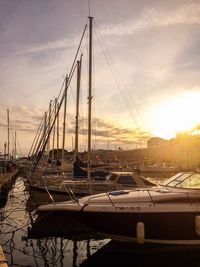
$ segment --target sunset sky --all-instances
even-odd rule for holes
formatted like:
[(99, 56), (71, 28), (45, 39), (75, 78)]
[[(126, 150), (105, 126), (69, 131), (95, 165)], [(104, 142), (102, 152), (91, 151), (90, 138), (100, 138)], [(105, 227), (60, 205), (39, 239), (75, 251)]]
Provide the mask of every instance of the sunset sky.
[[(16, 131), (22, 155), (28, 153), (39, 124), (44, 112), (48, 109), (49, 101), (58, 95), (65, 76), (70, 70), (78, 44), (89, 14), (94, 17), (94, 28), (93, 35), (94, 39), (93, 102), (93, 117), (95, 118), (93, 144), (94, 148), (117, 148), (132, 149), (139, 146), (151, 136), (158, 136), (168, 139), (174, 137), (177, 131), (185, 131), (200, 122), (200, 54), (199, 50), (200, 38), (200, 1), (184, 0), (109, 0), (42, 0), (0, 0), (0, 149), (2, 153), (6, 137), (6, 109), (10, 110), (10, 119), (13, 131)], [(69, 89), (67, 114), (66, 150), (73, 148), (74, 114), (75, 106), (74, 99), (76, 90), (75, 77)], [(86, 119), (87, 87), (87, 33), (81, 51), (83, 55), (81, 110), (81, 115)], [(86, 149), (86, 138), (83, 134), (80, 141), (81, 149)], [(81, 130), (85, 129), (87, 125), (81, 125)]]

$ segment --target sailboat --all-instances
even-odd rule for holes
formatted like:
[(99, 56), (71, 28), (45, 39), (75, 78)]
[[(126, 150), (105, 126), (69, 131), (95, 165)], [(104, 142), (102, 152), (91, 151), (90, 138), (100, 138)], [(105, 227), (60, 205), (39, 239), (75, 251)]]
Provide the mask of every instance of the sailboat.
[[(45, 192), (47, 196), (47, 200), (52, 200), (53, 202), (60, 201), (62, 194), (65, 199), (71, 196), (82, 196), (92, 194), (124, 189), (124, 188), (129, 189), (141, 186), (148, 187), (156, 185), (149, 181), (140, 175), (135, 172), (109, 172), (104, 169), (104, 165), (99, 167), (99, 165), (95, 166), (91, 164), (91, 112), (92, 90), (92, 25), (93, 17), (89, 17), (89, 72), (88, 113), (88, 150), (87, 154), (88, 158), (86, 163), (80, 160), (78, 154), (78, 115), (79, 113), (78, 108), (80, 84), (81, 60), (79, 62), (77, 66), (77, 96), (76, 119), (76, 125), (75, 160), (73, 166), (73, 176), (63, 177), (64, 181), (54, 184), (50, 183), (44, 178), (35, 183), (31, 183), (31, 188), (32, 192), (40, 191), (41, 192)], [(65, 87), (67, 89), (67, 81)], [(54, 178), (57, 180), (57, 177)], [(64, 150), (64, 144), (63, 147)]]

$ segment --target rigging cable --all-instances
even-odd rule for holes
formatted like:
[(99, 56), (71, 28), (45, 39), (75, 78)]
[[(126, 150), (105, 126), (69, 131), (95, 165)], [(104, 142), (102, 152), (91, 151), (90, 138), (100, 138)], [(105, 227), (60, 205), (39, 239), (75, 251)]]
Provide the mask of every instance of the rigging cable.
[[(138, 122), (134, 116), (132, 112), (131, 106), (129, 100), (130, 99), (131, 99), (130, 95), (124, 83), (120, 73), (112, 56), (108, 49), (104, 48), (102, 44), (100, 39), (102, 39), (100, 33), (98, 33), (96, 29), (98, 29), (96, 22), (95, 23), (96, 28), (95, 31), (96, 37), (100, 47), (104, 55), (106, 61), (109, 67), (111, 73), (113, 77), (119, 91), (127, 107), (132, 119), (139, 130), (142, 127), (140, 127)], [(133, 101), (133, 105), (134, 109), (138, 116), (142, 124), (142, 126), (144, 126), (144, 122), (141, 116), (141, 115), (137, 109), (135, 104)], [(123, 95), (123, 90), (126, 91), (129, 96), (127, 97), (126, 98), (124, 93)], [(115, 73), (115, 72), (118, 74), (117, 76)], [(115, 67), (115, 71), (114, 69), (113, 67)], [(149, 133), (146, 134), (149, 135)]]

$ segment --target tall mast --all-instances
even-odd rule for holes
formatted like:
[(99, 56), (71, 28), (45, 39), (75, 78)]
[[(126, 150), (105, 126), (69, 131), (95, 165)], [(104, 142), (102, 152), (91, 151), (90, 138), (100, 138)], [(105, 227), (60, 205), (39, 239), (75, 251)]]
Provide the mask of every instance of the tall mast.
[(89, 19), (89, 79), (88, 86), (89, 84), (88, 102), (88, 157), (87, 174), (87, 178), (90, 179), (91, 163), (91, 110), (92, 92), (92, 27), (93, 17), (88, 17)]
[[(51, 121), (52, 117), (51, 119), (52, 105), (52, 101), (51, 99), (49, 105), (48, 120), (48, 127), (47, 125), (48, 133), (50, 131), (50, 127)], [(49, 136), (47, 144), (47, 159), (49, 159), (50, 144), (50, 133)]]
[(15, 130), (14, 143), (14, 159), (16, 160), (17, 151), (16, 147), (16, 143), (17, 137), (16, 131)]
[(56, 153), (57, 157), (56, 160), (57, 158), (57, 164), (59, 160), (59, 104), (57, 101), (57, 155)]
[(65, 83), (65, 91), (64, 106), (64, 112), (63, 127), (63, 138), (62, 142), (63, 140), (62, 147), (62, 160), (64, 163), (64, 157), (65, 141), (65, 137), (66, 121), (66, 116), (67, 100), (67, 96), (68, 80), (68, 76), (66, 76)]
[(76, 158), (78, 155), (78, 133), (79, 127), (78, 129), (79, 125), (79, 106), (80, 90), (81, 73), (81, 71), (82, 55), (81, 53), (81, 56), (80, 61), (77, 61), (77, 87), (76, 104), (76, 110), (75, 125), (76, 123), (75, 128), (75, 146), (74, 151), (75, 149), (74, 156), (74, 160), (76, 160)]
[(8, 160), (10, 157), (10, 129), (9, 114), (9, 109), (7, 109), (7, 120), (8, 134), (8, 144), (7, 148), (8, 156)]
[[(55, 150), (54, 152), (55, 146), (55, 133), (56, 127), (54, 122), (53, 127), (53, 134), (52, 149), (52, 161), (54, 161), (55, 157)], [(57, 102), (57, 98), (55, 98), (54, 103), (54, 116), (56, 117)]]
[[(46, 138), (47, 130), (47, 112), (45, 112), (44, 115), (44, 122), (43, 137), (43, 141), (44, 145), (46, 144), (44, 143)], [(43, 157), (44, 163), (46, 160), (45, 149), (44, 151)], [(41, 154), (41, 151), (40, 152)]]

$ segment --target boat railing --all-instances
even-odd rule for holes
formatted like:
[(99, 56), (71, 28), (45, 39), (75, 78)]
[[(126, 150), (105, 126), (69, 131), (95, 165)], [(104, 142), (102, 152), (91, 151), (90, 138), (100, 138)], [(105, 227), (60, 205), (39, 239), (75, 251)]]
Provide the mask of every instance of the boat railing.
[(150, 192), (150, 190), (147, 190), (149, 196), (154, 206), (155, 206), (155, 201), (154, 201)]
[(93, 192), (90, 184), (87, 182), (87, 187), (91, 195), (93, 195)]
[[(72, 183), (70, 183), (69, 182), (61, 184), (63, 185), (66, 191), (67, 188), (71, 188), (69, 189), (72, 190), (73, 194), (75, 194), (78, 192), (80, 194), (84, 195), (88, 195), (88, 194), (92, 195), (94, 194), (92, 186), (90, 182), (85, 181), (79, 182), (81, 181), (75, 182), (77, 181), (73, 181)], [(74, 192), (75, 190), (75, 193)]]
[(65, 184), (64, 187), (66, 191), (68, 194), (69, 198), (73, 201), (74, 201), (78, 204), (80, 205), (79, 200), (76, 196), (71, 188), (66, 186)]
[(109, 192), (106, 192), (106, 194), (108, 197), (108, 198), (110, 201), (113, 207), (115, 207), (115, 206), (110, 196), (109, 197)]
[[(151, 193), (156, 191), (150, 189), (143, 189), (141, 188), (139, 189), (130, 190), (126, 191), (127, 190), (115, 191), (113, 192), (113, 196), (115, 195), (119, 195), (128, 194), (132, 192), (138, 192), (138, 196), (137, 198), (134, 197), (133, 201), (127, 201), (126, 203), (126, 198), (123, 202), (123, 204), (137, 204), (139, 205), (147, 203), (147, 202), (153, 204), (153, 206), (155, 206), (159, 204), (165, 204), (172, 203), (177, 204), (177, 203), (185, 205), (186, 203), (190, 205), (197, 205), (198, 202), (200, 206), (200, 192), (196, 192), (178, 191), (170, 191), (171, 194), (167, 196), (163, 197), (161, 197), (155, 195)], [(103, 196), (107, 196), (108, 199), (110, 203), (115, 208), (118, 204), (122, 203), (120, 199), (119, 202), (116, 198), (116, 201), (112, 196), (112, 192), (105, 192), (105, 194), (98, 195), (92, 196), (88, 199), (88, 201), (100, 198)], [(148, 192), (146, 196), (150, 196), (148, 198), (143, 200), (141, 198), (140, 200), (140, 196), (139, 192), (144, 191)], [(166, 189), (164, 192), (163, 190), (163, 194), (167, 193)], [(105, 202), (104, 204), (109, 204)], [(172, 194), (175, 193), (174, 195)]]
[(54, 205), (56, 204), (53, 198), (53, 197), (49, 191), (46, 185), (44, 184), (45, 189), (47, 192)]
[[(144, 189), (143, 188), (140, 189), (136, 189), (125, 191), (126, 190), (114, 191), (116, 195), (117, 193), (120, 194), (128, 194), (130, 192), (140, 191), (144, 191)], [(110, 196), (110, 194), (113, 192), (108, 191), (103, 193), (106, 195), (104, 196), (107, 196), (112, 206), (115, 207), (115, 203), (116, 204), (119, 202), (114, 202)], [(89, 201), (94, 199), (98, 199), (98, 198), (102, 197), (102, 193), (101, 195), (96, 195), (89, 197)], [(147, 191), (148, 191), (149, 196), (150, 194), (150, 189), (145, 189)], [(153, 202), (153, 198), (151, 197), (152, 202)]]

